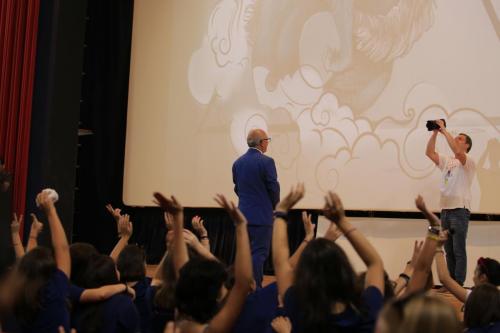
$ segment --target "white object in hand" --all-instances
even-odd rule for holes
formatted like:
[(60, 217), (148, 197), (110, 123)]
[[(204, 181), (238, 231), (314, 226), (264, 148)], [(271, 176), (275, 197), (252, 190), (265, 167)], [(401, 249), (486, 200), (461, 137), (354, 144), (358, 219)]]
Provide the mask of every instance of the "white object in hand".
[[(54, 203), (58, 201), (59, 197), (58, 193), (53, 189), (49, 188), (47, 188), (41, 191), (44, 193), (47, 193), (49, 198), (54, 202)], [(36, 202), (37, 207), (39, 207), (39, 202)]]

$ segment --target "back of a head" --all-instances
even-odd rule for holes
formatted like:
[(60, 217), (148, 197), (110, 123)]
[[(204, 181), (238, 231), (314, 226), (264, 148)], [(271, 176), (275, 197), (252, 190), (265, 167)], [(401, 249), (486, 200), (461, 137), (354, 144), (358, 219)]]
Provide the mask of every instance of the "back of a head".
[(186, 315), (191, 318), (200, 323), (206, 323), (219, 311), (219, 298), (221, 289), (227, 277), (225, 266), (221, 263), (217, 261), (204, 259), (191, 259), (188, 263), (183, 266), (180, 272), (176, 287), (176, 305), (180, 315)]
[(145, 278), (146, 274), (145, 261), (145, 255), (143, 250), (139, 246), (135, 245), (127, 245), (121, 252), (118, 257), (117, 262), (117, 267), (120, 274), (120, 280), (123, 282), (128, 282), (139, 281)]
[(455, 309), (448, 303), (438, 298), (424, 294), (417, 294), (402, 299), (396, 300), (386, 305), (381, 313), (379, 317), (378, 332), (383, 333), (419, 333), (423, 332), (430, 333), (457, 333), (462, 332), (462, 327), (457, 317)]
[(84, 276), (83, 283), (82, 287), (87, 288), (98, 288), (107, 285), (115, 284), (119, 283), (118, 277), (116, 272), (116, 268), (113, 259), (106, 255), (97, 254), (91, 257), (88, 267)]
[(485, 258), (482, 257), (478, 259), (477, 264), (479, 269), (481, 273), (486, 275), (489, 283), (496, 286), (500, 286), (500, 264), (497, 260), (490, 258), (487, 257)]
[(260, 141), (266, 137), (264, 136), (266, 136), (264, 131), (260, 129), (253, 129), (248, 133), (247, 138), (247, 143), (248, 147), (257, 147), (262, 142)]
[(482, 284), (474, 288), (471, 294), (469, 295), (465, 304), (464, 317), (464, 323), (467, 328), (483, 328), (494, 322), (500, 322), (500, 291), (493, 284), (485, 283), (487, 284)]
[(83, 283), (84, 274), (88, 267), (91, 257), (98, 254), (98, 252), (92, 244), (79, 242), (70, 245), (71, 267), (71, 282), (80, 287)]
[(18, 265), (18, 272), (29, 280), (32, 279), (38, 279), (40, 278), (48, 280), (52, 274), (56, 271), (57, 267), (53, 254), (51, 249), (39, 246), (27, 252), (21, 259)]
[(294, 292), (297, 296), (297, 303), (303, 316), (304, 330), (318, 332), (327, 330), (331, 306), (334, 302), (338, 302), (349, 305), (360, 306), (359, 294), (356, 288), (356, 281), (357, 277), (344, 251), (338, 245), (331, 241), (323, 238), (319, 238), (312, 241), (306, 246), (300, 258), (295, 272), (294, 283)]
[(51, 277), (57, 270), (57, 266), (52, 252), (49, 248), (41, 247), (36, 247), (25, 254), (18, 264), (17, 269), (15, 274), (19, 284), (15, 289), (16, 297), (14, 307), (14, 312), (19, 323), (24, 326), (28, 326), (32, 324), (38, 312), (41, 308), (41, 290), (47, 283)]

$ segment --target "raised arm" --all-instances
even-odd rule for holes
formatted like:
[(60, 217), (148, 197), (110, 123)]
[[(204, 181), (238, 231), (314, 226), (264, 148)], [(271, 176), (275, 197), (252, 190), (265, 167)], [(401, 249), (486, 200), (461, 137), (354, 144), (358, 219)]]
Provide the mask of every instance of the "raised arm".
[(440, 127), (440, 131), (446, 139), (447, 143), (457, 159), (463, 164), (461, 165), (465, 165), (467, 159), (467, 155), (458, 148), (454, 138), (453, 137), (447, 130), (442, 120), (436, 120), (436, 122)]
[(382, 260), (377, 251), (359, 230), (350, 224), (346, 217), (342, 203), (338, 195), (329, 191), (325, 199), (324, 215), (333, 222), (337, 224), (338, 227), (343, 233), (367, 267), (365, 282), (365, 287), (372, 286), (378, 288), (384, 295), (384, 268)]
[(214, 260), (218, 261), (218, 259), (211, 253), (209, 249), (203, 245), (194, 233), (187, 229), (184, 229), (184, 233), (183, 234), (186, 244), (200, 255), (205, 258), (210, 260)]
[(293, 268), (289, 260), (289, 249), (287, 229), (287, 223), (285, 219), (288, 212), (304, 195), (305, 191), (304, 185), (301, 183), (294, 187), (293, 187), (286, 197), (276, 205), (276, 216), (273, 228), (272, 241), (273, 263), (277, 282), (279, 295), (283, 296), (288, 288), (292, 285), (293, 279)]
[(428, 220), (431, 227), (428, 232), (421, 251), (414, 266), (414, 271), (406, 289), (404, 295), (410, 294), (424, 289), (428, 276), (431, 270), (431, 266), (438, 243), (444, 236), (439, 231), (439, 220), (433, 213), (428, 210), (422, 197), (418, 196), (415, 201), (417, 207), (424, 215)]
[(38, 237), (41, 232), (43, 228), (43, 224), (38, 220), (35, 214), (30, 214), (32, 218), (32, 223), (31, 225), (29, 237), (26, 250), (27, 252), (34, 248), (38, 246)]
[(438, 132), (437, 130), (434, 130), (427, 144), (426, 151), (426, 156), (430, 158), (436, 165), (439, 165), (439, 155), (435, 150), (436, 141)]
[(467, 290), (460, 285), (450, 276), (445, 259), (444, 252), (442, 248), (442, 244), (439, 244), (435, 254), (436, 270), (437, 268), (438, 277), (443, 286), (458, 299), (462, 302), (465, 303), (467, 296)]
[(20, 224), (21, 224), (23, 219), (23, 215), (21, 214), (18, 219), (16, 212), (13, 214), (13, 218), (10, 228), (11, 226), (11, 238), (17, 260), (24, 256), (25, 252), (22, 243), (19, 232), (20, 228)]
[(394, 293), (396, 296), (400, 295), (404, 291), (408, 284), (411, 277), (412, 277), (414, 269), (414, 265), (415, 265), (422, 249), (423, 245), (423, 241), (415, 241), (414, 246), (412, 257), (410, 261), (406, 264), (405, 268), (395, 281)]
[(223, 195), (218, 194), (214, 199), (220, 206), (226, 210), (233, 221), (235, 225), (236, 239), (236, 254), (234, 266), (235, 268), (235, 283), (229, 294), (226, 302), (222, 308), (209, 323), (207, 330), (209, 332), (230, 332), (234, 324), (240, 313), (246, 298), (251, 289), (251, 286), (253, 281), (250, 243), (247, 230), (247, 221), (241, 212), (233, 202), (228, 202)]
[(71, 262), (68, 243), (65, 232), (62, 225), (53, 202), (47, 191), (42, 191), (37, 195), (36, 202), (46, 215), (48, 219), (51, 234), (52, 244), (54, 251), (54, 256), (58, 269), (65, 273), (68, 278), (70, 277), (71, 269)]
[(119, 240), (115, 246), (109, 256), (116, 262), (122, 250), (127, 246), (130, 239), (133, 233), (133, 225), (128, 214), (120, 216), (118, 223), (118, 232)]
[(207, 230), (206, 229), (204, 225), (204, 221), (201, 217), (197, 216), (192, 217), (192, 226), (194, 230), (198, 236), (203, 247), (210, 252), (210, 243)]
[(160, 193), (156, 192), (154, 194), (155, 201), (154, 202), (167, 213), (170, 213), (173, 217), (173, 229), (174, 235), (172, 248), (173, 254), (173, 260), (177, 279), (179, 276), (180, 269), (189, 261), (188, 252), (183, 233), (184, 227), (184, 220), (183, 207), (173, 195), (169, 199)]
[(289, 258), (289, 262), (293, 269), (296, 265), (303, 251), (307, 245), (307, 243), (314, 239), (314, 233), (316, 225), (313, 224), (311, 218), (311, 214), (307, 214), (307, 212), (303, 210), (302, 215), (302, 220), (305, 232), (305, 236), (303, 240), (292, 256)]

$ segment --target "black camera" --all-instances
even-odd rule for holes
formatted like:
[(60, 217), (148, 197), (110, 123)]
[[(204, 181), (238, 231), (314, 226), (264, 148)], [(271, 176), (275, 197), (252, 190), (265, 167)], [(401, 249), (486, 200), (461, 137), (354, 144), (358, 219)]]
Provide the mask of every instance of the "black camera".
[[(439, 130), (440, 128), (441, 127), (437, 124), (436, 120), (428, 120), (426, 124), (428, 131)], [(444, 125), (445, 129), (446, 127), (446, 123), (445, 119), (439, 119), (443, 121)]]

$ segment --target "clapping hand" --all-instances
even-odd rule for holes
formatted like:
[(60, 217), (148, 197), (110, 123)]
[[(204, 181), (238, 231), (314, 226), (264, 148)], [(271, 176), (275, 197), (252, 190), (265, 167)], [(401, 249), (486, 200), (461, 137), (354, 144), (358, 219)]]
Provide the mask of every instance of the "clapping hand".
[(123, 237), (130, 238), (133, 232), (133, 226), (131, 220), (130, 222), (130, 217), (128, 214), (124, 214), (126, 215), (120, 216), (118, 223), (118, 233), (119, 237)]
[(335, 223), (330, 223), (330, 225), (326, 232), (325, 233), (324, 238), (328, 239), (332, 241), (336, 241), (342, 234), (342, 233), (339, 229)]
[(167, 231), (169, 231), (173, 229), (173, 218), (172, 214), (168, 213), (169, 212), (164, 212), (164, 220)]
[(175, 216), (176, 215), (184, 211), (182, 206), (173, 195), (169, 198), (166, 197), (162, 194), (158, 192), (153, 193), (155, 199), (154, 202), (156, 204), (166, 212), (171, 214)]
[(329, 191), (325, 197), (324, 216), (333, 222), (338, 225), (340, 223), (345, 219), (345, 213), (344, 208), (341, 201), (339, 197), (336, 193)]
[(193, 228), (200, 238), (201, 237), (206, 237), (207, 235), (207, 231), (205, 227), (204, 226), (204, 220), (199, 216), (194, 216), (192, 219), (192, 224)]
[(214, 199), (217, 203), (220, 206), (225, 209), (236, 226), (244, 224), (248, 223), (245, 217), (238, 208), (232, 201), (227, 201), (227, 200), (224, 195), (220, 194), (217, 194), (214, 198)]
[(303, 210), (302, 215), (302, 220), (304, 228), (305, 234), (305, 239), (308, 241), (314, 239), (314, 233), (316, 225), (313, 224), (311, 218), (311, 214), (307, 214), (307, 212)]
[(293, 186), (289, 193), (288, 193), (286, 197), (279, 202), (276, 207), (276, 211), (283, 212), (287, 212), (300, 200), (304, 197), (305, 192), (305, 188), (303, 183), (300, 183), (295, 186)]

